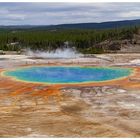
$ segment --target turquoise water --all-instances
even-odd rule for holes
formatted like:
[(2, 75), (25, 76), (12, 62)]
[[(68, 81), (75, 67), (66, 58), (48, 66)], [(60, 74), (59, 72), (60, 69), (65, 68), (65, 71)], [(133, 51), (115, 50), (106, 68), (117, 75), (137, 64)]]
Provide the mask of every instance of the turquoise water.
[(4, 74), (7, 76), (11, 76), (19, 80), (21, 80), (29, 82), (52, 83), (50, 84), (73, 83), (94, 82), (98, 82), (116, 79), (118, 78), (125, 77), (131, 74), (132, 70), (127, 68), (114, 68), (96, 67), (73, 67), (55, 66), (45, 66), (37, 67), (33, 66), (35, 67), (30, 67), (7, 71)]

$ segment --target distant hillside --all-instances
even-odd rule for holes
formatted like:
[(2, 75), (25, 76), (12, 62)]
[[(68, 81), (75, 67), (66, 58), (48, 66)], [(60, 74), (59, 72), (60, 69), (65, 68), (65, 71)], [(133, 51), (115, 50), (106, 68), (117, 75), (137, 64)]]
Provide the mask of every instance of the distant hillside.
[(26, 28), (26, 30), (22, 28), (22, 30), (18, 31), (17, 29), (10, 31), (7, 32), (6, 30), (0, 32), (0, 50), (7, 51), (17, 51), (17, 52), (28, 49), (37, 50), (53, 51), (57, 49), (74, 48), (80, 53), (89, 54), (99, 53), (114, 52), (122, 51), (122, 49), (126, 52), (129, 48), (129, 51), (135, 51), (140, 50), (139, 47), (140, 41), (139, 43), (140, 37), (140, 26), (136, 26), (128, 27), (125, 26), (124, 28), (107, 29), (97, 30), (87, 29), (83, 30), (76, 30), (72, 29), (66, 30), (59, 29), (61, 30), (41, 30), (39, 27), (39, 30), (35, 29), (36, 30), (30, 29), (30, 30)]
[(138, 20), (132, 20), (116, 21), (105, 22), (99, 23), (84, 23), (68, 24), (52, 25), (27, 25), (11, 26), (0, 26), (0, 29), (18, 30), (49, 30), (64, 29), (106, 29), (115, 28), (122, 27), (131, 26), (135, 26), (140, 25), (140, 19), (136, 19)]
[(47, 27), (47, 28), (56, 29), (103, 29), (116, 28), (120, 27), (131, 26), (140, 25), (140, 19), (136, 20), (132, 20), (118, 21), (103, 22), (101, 23), (82, 23), (72, 24), (68, 24), (54, 25), (54, 26), (52, 25)]

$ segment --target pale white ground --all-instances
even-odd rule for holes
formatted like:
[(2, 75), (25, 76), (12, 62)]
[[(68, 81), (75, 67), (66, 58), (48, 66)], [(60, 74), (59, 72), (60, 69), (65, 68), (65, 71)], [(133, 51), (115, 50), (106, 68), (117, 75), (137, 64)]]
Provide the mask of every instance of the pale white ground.
[(65, 58), (60, 59), (54, 58), (55, 59), (50, 59), (44, 58), (46, 59), (38, 58), (35, 59), (30, 56), (24, 55), (0, 55), (0, 67), (6, 68), (15, 66), (31, 64), (65, 64), (74, 64), (91, 65), (109, 66), (114, 65), (140, 65), (140, 54), (98, 54), (100, 55), (95, 55), (92, 57), (85, 57), (75, 58), (63, 59)]

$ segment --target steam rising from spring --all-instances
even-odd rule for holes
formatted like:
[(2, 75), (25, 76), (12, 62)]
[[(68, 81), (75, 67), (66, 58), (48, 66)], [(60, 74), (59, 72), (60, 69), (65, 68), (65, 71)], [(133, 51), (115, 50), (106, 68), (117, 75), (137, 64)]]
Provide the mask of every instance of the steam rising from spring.
[(28, 50), (26, 54), (26, 55), (38, 58), (44, 58), (44, 59), (48, 58), (57, 59), (55, 58), (60, 59), (67, 58), (65, 59), (72, 58), (77, 58), (81, 56), (82, 55), (78, 53), (75, 49), (67, 48), (65, 49), (57, 49), (54, 51), (49, 51), (51, 52), (47, 51), (42, 51), (38, 50), (36, 51)]

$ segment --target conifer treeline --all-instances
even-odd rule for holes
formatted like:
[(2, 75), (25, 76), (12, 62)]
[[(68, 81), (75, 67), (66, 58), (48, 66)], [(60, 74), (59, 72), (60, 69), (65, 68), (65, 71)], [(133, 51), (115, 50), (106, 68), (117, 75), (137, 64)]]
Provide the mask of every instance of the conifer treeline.
[[(35, 50), (50, 50), (48, 51), (54, 50), (58, 48), (70, 47), (74, 47), (79, 51), (84, 53), (85, 52), (90, 48), (92, 48), (90, 53), (101, 53), (103, 52), (102, 48), (95, 47), (96, 45), (97, 44), (103, 41), (108, 40), (115, 40), (132, 39), (133, 34), (137, 32), (138, 31), (138, 27), (134, 26), (136, 27), (118, 28), (114, 29), (96, 30), (47, 30), (43, 30), (45, 31), (39, 30), (27, 30), (23, 31), (18, 30), (12, 31), (1, 31), (0, 34), (0, 50), (8, 51), (7, 50), (13, 51), (17, 51), (24, 48), (29, 48)], [(16, 42), (18, 43), (14, 45), (10, 43), (14, 43)]]

